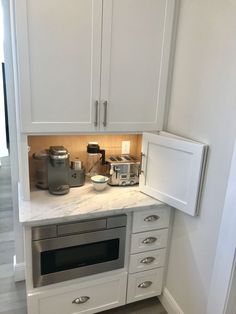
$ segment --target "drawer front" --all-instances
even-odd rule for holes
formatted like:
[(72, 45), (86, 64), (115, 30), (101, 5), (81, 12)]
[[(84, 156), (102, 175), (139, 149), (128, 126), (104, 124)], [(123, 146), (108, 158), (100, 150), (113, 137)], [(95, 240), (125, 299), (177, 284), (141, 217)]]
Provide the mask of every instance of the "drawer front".
[(129, 273), (134, 273), (138, 272), (152, 269), (165, 266), (165, 263), (166, 249), (160, 249), (158, 250), (145, 252), (143, 253), (134, 254), (130, 256)]
[(60, 314), (69, 314), (94, 313), (115, 307), (120, 306), (125, 304), (126, 293), (127, 277), (127, 273), (121, 274), (100, 280), (100, 282), (96, 284), (94, 281), (88, 285), (86, 287), (68, 292), (62, 293), (45, 297), (40, 297), (39, 302), (40, 314), (47, 314), (51, 313)]
[(165, 269), (161, 268), (157, 268), (159, 269), (151, 270), (147, 271), (129, 275), (128, 281), (127, 302), (128, 303), (134, 302), (140, 300), (151, 297), (160, 295), (162, 291), (163, 270)]
[(160, 229), (162, 230), (158, 230), (147, 232), (132, 234), (131, 239), (131, 254), (136, 253), (148, 251), (166, 247), (167, 243), (168, 235), (168, 229)]
[(159, 229), (164, 228), (168, 228), (169, 224), (170, 214), (170, 209), (167, 205), (163, 205), (163, 208), (139, 212), (135, 212), (133, 216), (133, 225), (132, 232), (134, 233), (139, 232), (143, 232), (145, 231)]

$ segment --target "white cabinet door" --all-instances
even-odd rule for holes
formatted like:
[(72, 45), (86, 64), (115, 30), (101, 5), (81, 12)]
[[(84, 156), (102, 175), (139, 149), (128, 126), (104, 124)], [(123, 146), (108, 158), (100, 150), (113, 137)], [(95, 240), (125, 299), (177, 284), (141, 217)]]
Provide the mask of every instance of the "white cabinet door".
[(140, 190), (145, 193), (162, 201), (188, 214), (193, 216), (197, 214), (199, 204), (202, 181), (207, 149), (206, 145), (192, 141), (166, 133), (162, 132), (158, 134), (144, 133), (142, 151), (143, 151), (142, 170), (140, 178)]
[(102, 0), (42, 0), (38, 1), (32, 0), (15, 1), (16, 27), (16, 35), (18, 59), (18, 73), (22, 132), (59, 132), (90, 131), (97, 130), (94, 125), (96, 101), (99, 100), (100, 92), (101, 27), (102, 23)]
[(163, 120), (165, 102), (167, 87), (167, 78), (171, 47), (172, 31), (175, 8), (175, 0), (104, 0), (103, 17), (102, 60), (101, 85), (101, 128), (105, 131), (144, 131), (161, 129)]

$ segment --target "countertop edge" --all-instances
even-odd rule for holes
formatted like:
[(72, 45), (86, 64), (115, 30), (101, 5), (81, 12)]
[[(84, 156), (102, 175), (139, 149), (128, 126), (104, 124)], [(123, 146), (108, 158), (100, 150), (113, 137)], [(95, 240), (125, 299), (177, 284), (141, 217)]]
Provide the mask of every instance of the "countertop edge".
[(112, 216), (118, 214), (124, 214), (139, 211), (155, 209), (161, 207), (169, 208), (170, 206), (166, 204), (162, 203), (157, 204), (145, 205), (140, 206), (136, 207), (121, 208), (99, 211), (84, 213), (73, 215), (69, 215), (61, 217), (49, 218), (43, 219), (27, 220), (21, 221), (20, 219), (20, 223), (25, 227), (28, 226), (32, 227), (33, 226), (47, 225), (55, 223), (72, 222), (78, 220), (83, 220), (101, 217), (108, 216)]

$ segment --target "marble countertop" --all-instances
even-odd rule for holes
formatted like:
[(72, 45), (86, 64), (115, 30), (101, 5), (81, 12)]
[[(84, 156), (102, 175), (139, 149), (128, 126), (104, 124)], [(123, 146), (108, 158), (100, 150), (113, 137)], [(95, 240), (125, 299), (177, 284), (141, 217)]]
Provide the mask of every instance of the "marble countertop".
[(140, 192), (138, 186), (130, 187), (115, 187), (107, 186), (104, 191), (95, 191), (91, 183), (86, 183), (84, 186), (76, 188), (71, 188), (69, 194), (61, 196), (50, 195), (48, 191), (38, 190), (32, 191), (30, 201), (19, 200), (19, 219), (21, 223), (29, 225), (38, 225), (68, 221), (72, 221), (78, 219), (86, 219), (100, 216), (108, 214), (116, 214), (128, 212), (136, 210), (142, 210), (146, 208), (154, 208), (158, 206), (167, 206), (157, 200)]

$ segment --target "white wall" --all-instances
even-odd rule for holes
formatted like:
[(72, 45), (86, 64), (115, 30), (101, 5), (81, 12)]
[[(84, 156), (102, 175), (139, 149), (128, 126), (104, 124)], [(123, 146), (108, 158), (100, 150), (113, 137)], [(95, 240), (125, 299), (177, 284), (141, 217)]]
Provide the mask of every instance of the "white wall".
[(236, 314), (236, 256), (235, 252), (236, 244), (236, 210), (235, 212), (236, 204), (236, 143), (235, 141), (234, 151), (232, 159), (230, 173), (227, 188), (226, 195), (220, 229), (214, 266), (212, 276), (211, 284), (208, 301), (207, 313), (222, 314), (222, 313), (231, 314)]
[(183, 136), (187, 136), (210, 144), (210, 150), (207, 167), (205, 184), (200, 214), (198, 218), (193, 218), (176, 211), (172, 243), (166, 287), (183, 310), (185, 314), (205, 314), (218, 235), (234, 142), (236, 135), (236, 0), (181, 0), (179, 24), (178, 29), (172, 91), (169, 115), (167, 125), (167, 130)]

